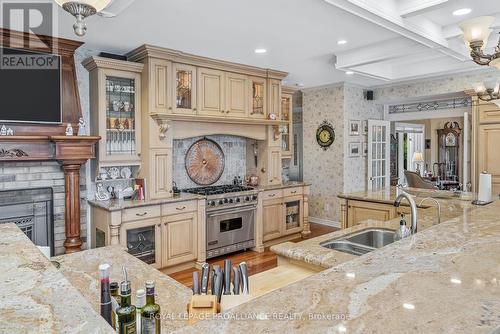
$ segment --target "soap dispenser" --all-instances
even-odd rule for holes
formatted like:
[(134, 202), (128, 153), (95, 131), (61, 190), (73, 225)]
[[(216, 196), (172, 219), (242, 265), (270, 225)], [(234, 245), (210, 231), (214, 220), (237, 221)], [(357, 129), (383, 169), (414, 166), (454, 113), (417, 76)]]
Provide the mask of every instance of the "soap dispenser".
[(406, 226), (406, 222), (405, 215), (401, 213), (401, 217), (400, 224), (399, 228), (394, 235), (394, 241), (396, 241), (407, 237), (411, 235), (411, 233), (410, 229)]

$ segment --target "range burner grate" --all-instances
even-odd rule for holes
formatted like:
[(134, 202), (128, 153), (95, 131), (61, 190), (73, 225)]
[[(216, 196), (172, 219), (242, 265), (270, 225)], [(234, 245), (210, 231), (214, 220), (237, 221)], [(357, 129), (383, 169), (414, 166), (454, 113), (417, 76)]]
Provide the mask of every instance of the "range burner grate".
[(230, 193), (240, 192), (254, 190), (254, 188), (246, 186), (236, 185), (220, 185), (218, 186), (214, 186), (200, 187), (183, 189), (182, 192), (208, 196), (209, 195), (217, 195), (221, 194)]

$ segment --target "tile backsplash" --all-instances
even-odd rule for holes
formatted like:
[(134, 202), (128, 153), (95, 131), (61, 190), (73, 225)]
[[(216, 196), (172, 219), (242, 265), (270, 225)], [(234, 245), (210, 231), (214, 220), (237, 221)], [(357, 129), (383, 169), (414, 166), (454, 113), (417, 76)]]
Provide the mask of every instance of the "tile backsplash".
[[(234, 177), (239, 176), (244, 179), (246, 172), (246, 138), (236, 136), (222, 135), (213, 135), (205, 137), (214, 141), (220, 146), (224, 153), (225, 159), (225, 167), (222, 175), (218, 181), (213, 185), (232, 184)], [(189, 139), (174, 140), (173, 145), (173, 179), (179, 189), (194, 187), (200, 187), (191, 180), (187, 174), (185, 166), (185, 157), (187, 152), (191, 145), (204, 137), (194, 137)]]

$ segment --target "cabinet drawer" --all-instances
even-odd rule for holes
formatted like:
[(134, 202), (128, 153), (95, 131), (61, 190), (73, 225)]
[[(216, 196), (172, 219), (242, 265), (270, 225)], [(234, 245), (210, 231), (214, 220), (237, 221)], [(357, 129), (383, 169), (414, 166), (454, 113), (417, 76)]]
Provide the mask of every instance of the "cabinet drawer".
[(280, 188), (279, 190), (276, 190), (266, 191), (262, 193), (263, 199), (263, 200), (274, 199), (283, 197), (283, 192)]
[(301, 187), (295, 187), (291, 188), (285, 188), (283, 191), (283, 196), (285, 197), (298, 195), (302, 195), (303, 193), (303, 188)]
[(123, 210), (122, 215), (122, 221), (124, 222), (137, 220), (141, 220), (158, 217), (161, 215), (160, 205), (155, 206), (147, 206), (127, 209)]
[(187, 201), (185, 202), (181, 202), (165, 204), (162, 205), (162, 215), (164, 216), (173, 214), (177, 214), (186, 212), (190, 212), (197, 211), (198, 209), (197, 201)]

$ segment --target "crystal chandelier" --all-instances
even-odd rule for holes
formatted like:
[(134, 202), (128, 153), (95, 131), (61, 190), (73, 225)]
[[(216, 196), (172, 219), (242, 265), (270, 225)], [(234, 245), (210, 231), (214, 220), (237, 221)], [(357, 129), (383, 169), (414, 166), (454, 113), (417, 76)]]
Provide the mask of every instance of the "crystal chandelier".
[(57, 4), (61, 6), (64, 10), (68, 12), (76, 18), (76, 21), (73, 26), (75, 34), (79, 36), (84, 36), (87, 30), (86, 23), (85, 25), (84, 19), (97, 13), (101, 11), (109, 5), (113, 0), (55, 0)]
[(470, 55), (474, 62), (480, 65), (488, 65), (500, 69), (500, 39), (493, 54), (484, 54), (483, 52), (486, 46), (489, 37), (492, 31), (491, 27), (496, 17), (488, 16), (483, 16), (461, 22), (459, 25), (464, 34), (464, 39), (469, 47), (470, 49)]

